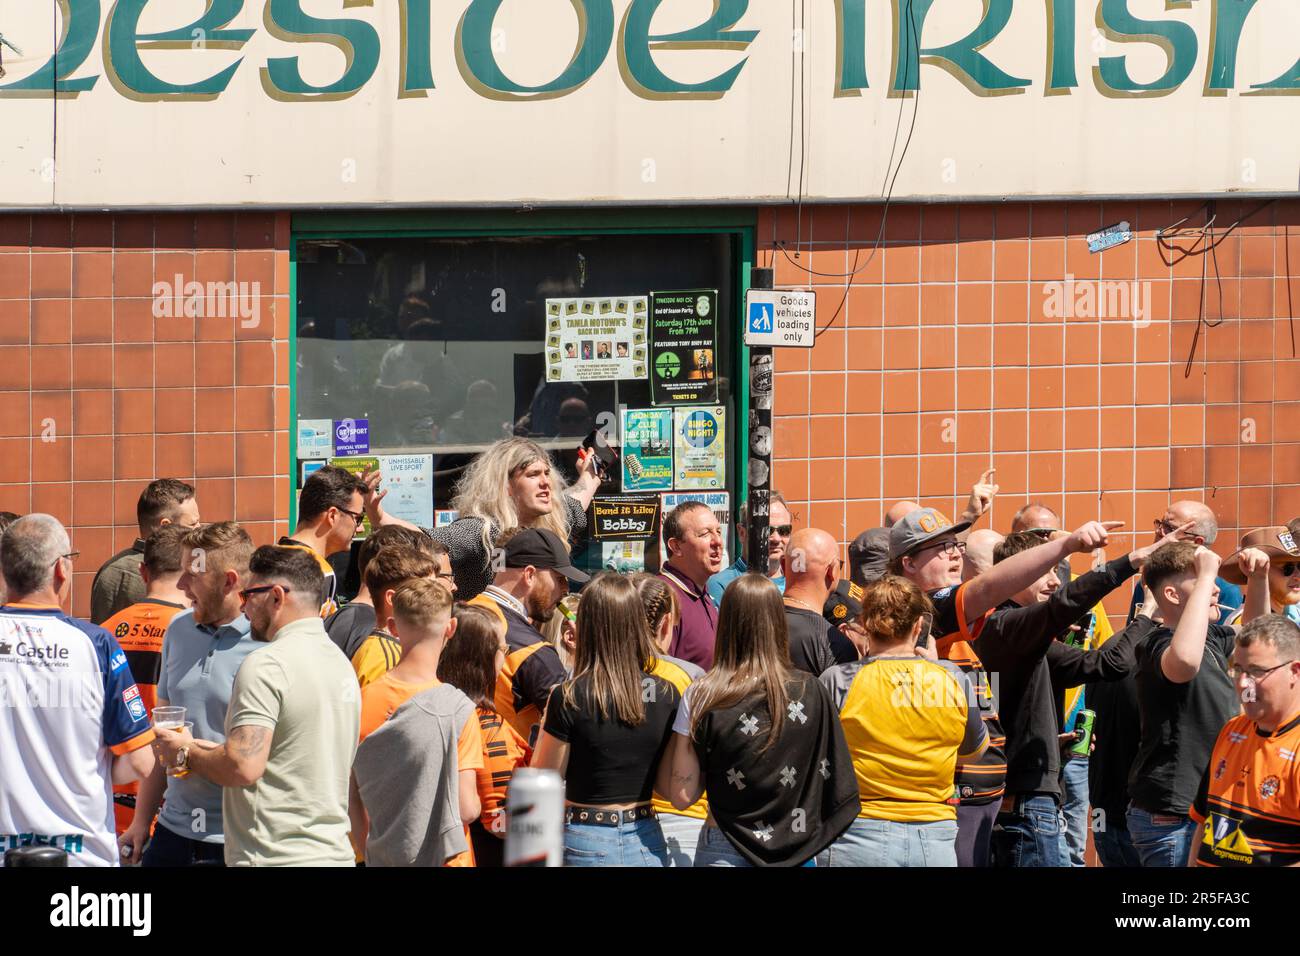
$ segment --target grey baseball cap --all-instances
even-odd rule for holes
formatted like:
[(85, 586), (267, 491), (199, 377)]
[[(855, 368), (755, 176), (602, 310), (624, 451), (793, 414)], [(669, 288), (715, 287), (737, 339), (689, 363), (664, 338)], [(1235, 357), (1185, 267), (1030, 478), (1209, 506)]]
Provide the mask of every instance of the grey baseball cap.
[(933, 508), (922, 508), (906, 514), (889, 529), (889, 557), (891, 561), (914, 552), (943, 537), (961, 533), (971, 526), (970, 522), (952, 523), (945, 515)]
[(889, 556), (890, 529), (882, 527), (868, 529), (859, 534), (848, 547), (848, 558), (850, 569), (850, 577), (853, 583), (861, 585), (880, 578), (886, 573)]

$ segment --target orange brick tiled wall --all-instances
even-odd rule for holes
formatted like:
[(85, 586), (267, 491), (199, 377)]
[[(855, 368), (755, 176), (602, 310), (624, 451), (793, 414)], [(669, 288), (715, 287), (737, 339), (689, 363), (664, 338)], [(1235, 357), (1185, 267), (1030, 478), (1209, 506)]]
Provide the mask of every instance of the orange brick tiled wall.
[[(812, 350), (777, 349), (774, 417), (775, 486), (783, 490), (803, 520), (847, 540), (879, 522), (891, 501), (913, 497), (953, 515), (964, 506), (965, 490), (985, 467), (996, 466), (1001, 490), (990, 525), (1004, 533), (1016, 508), (1032, 498), (1051, 503), (1071, 527), (1095, 517), (1122, 520), (1148, 541), (1152, 522), (1171, 498), (1202, 497), (1217, 511), (1223, 529), (1216, 549), (1230, 553), (1242, 528), (1286, 521), (1300, 514), (1300, 367), (1292, 318), (1300, 304), (1300, 201), (1276, 201), (1226, 234), (1223, 228), (1261, 203), (1218, 202), (1213, 258), (1206, 259), (1206, 317), (1216, 327), (1202, 329), (1189, 374), (1185, 374), (1202, 298), (1202, 257), (1192, 256), (1172, 265), (1163, 259), (1154, 232), (1192, 214), (1186, 229), (1204, 224), (1200, 202), (895, 205), (888, 212), (882, 244), (872, 258), (881, 223), (879, 207), (806, 207), (764, 211), (759, 220), (759, 264), (774, 267), (777, 287), (816, 289), (819, 327), (830, 325)], [(1054, 318), (1047, 314), (1045, 284), (1069, 273), (1079, 280), (1127, 280), (1150, 284), (1151, 315), (1144, 328), (1127, 319)], [(1123, 220), (1133, 223), (1135, 240), (1094, 256), (1088, 251), (1085, 234)], [(1112, 550), (1132, 545), (1131, 531)]]
[[(1042, 203), (893, 205), (876, 255), (880, 208), (841, 206), (759, 211), (759, 264), (774, 266), (778, 287), (817, 289), (820, 327), (832, 322), (812, 351), (777, 349), (775, 479), (801, 518), (848, 541), (898, 498), (913, 497), (955, 513), (979, 470), (996, 465), (1002, 490), (991, 524), (1004, 532), (1014, 509), (1032, 497), (1054, 504), (1071, 526), (1094, 516), (1121, 519), (1143, 536), (1170, 497), (1204, 497), (1220, 513), (1224, 554), (1242, 529), (1300, 515), (1300, 372), (1290, 318), (1300, 297), (1300, 201), (1278, 201), (1231, 230), (1214, 232), (1219, 283), (1208, 259), (1207, 317), (1188, 376), (1184, 375), (1202, 295), (1202, 258), (1162, 262), (1154, 231), (1192, 213), (1189, 228), (1204, 223), (1197, 203)], [(78, 550), (73, 612), (86, 613), (90, 577), (105, 557), (133, 540), (135, 499), (149, 478), (166, 475), (195, 480), (205, 516), (246, 521), (259, 543), (272, 540), (285, 525), (289, 499), (289, 213), (0, 215), (0, 510), (51, 512), (69, 524)], [(1070, 274), (1079, 279), (1149, 282), (1152, 313), (1145, 328), (1123, 319), (1051, 318), (1044, 310), (1044, 285)], [(154, 318), (153, 283), (191, 280), (257, 282), (262, 294), (255, 327), (229, 318)], [(1122, 219), (1134, 223), (1136, 240), (1098, 255), (1088, 254), (1083, 235)], [(1222, 202), (1215, 225), (1221, 228), (1260, 204)]]
[[(204, 515), (216, 519), (234, 517), (246, 523), (258, 543), (272, 542), (286, 522), (289, 498), (288, 214), (199, 214), (195, 215), (0, 215), (0, 510), (52, 512), (68, 525), (76, 550), (72, 613), (87, 614), (91, 578), (103, 560), (135, 539), (135, 503), (144, 485), (158, 475), (192, 480)], [(183, 281), (246, 282), (259, 291), (256, 325), (224, 317), (154, 317), (154, 282), (174, 283), (178, 274)]]

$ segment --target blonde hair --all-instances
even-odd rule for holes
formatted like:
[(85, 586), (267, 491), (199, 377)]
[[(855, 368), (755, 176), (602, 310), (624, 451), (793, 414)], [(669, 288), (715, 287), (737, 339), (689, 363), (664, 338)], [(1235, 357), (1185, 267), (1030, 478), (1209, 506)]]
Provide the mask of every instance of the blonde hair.
[(542, 516), (531, 526), (551, 530), (564, 541), (568, 541), (569, 531), (567, 511), (561, 497), (569, 487), (547, 452), (533, 440), (517, 437), (497, 441), (475, 459), (467, 468), (458, 485), (452, 507), (462, 517), (476, 517), (483, 519), (482, 542), (485, 550), (490, 556), (496, 535), (520, 526), (519, 516), (509, 490), (510, 480), (518, 473), (538, 461), (544, 461), (551, 471), (552, 511)]
[(428, 632), (439, 617), (451, 615), (452, 599), (447, 589), (440, 584), (427, 578), (416, 578), (402, 582), (395, 590), (392, 602), (392, 617), (420, 632)]

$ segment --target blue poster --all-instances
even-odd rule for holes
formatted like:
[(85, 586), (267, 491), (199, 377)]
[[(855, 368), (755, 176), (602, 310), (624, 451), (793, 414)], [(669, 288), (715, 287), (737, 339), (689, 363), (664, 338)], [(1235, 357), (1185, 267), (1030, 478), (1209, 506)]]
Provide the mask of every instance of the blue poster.
[(623, 410), (622, 423), (623, 446), (622, 461), (622, 488), (623, 492), (670, 490), (673, 486), (672, 429), (672, 408), (665, 409)]
[(334, 445), (335, 457), (343, 457), (369, 454), (370, 449), (368, 419), (355, 419), (348, 418), (341, 420), (334, 420)]

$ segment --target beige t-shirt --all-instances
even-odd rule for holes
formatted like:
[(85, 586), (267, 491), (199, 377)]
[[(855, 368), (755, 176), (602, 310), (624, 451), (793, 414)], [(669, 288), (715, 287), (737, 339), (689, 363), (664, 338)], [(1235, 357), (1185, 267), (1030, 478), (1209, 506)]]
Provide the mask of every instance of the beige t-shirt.
[(238, 726), (251, 725), (272, 728), (273, 737), (264, 775), (252, 786), (223, 788), (226, 865), (353, 866), (355, 859), (348, 835), (350, 828), (347, 811), (349, 774), (359, 739), (360, 702), (355, 673), (327, 635), (319, 618), (304, 618), (279, 629), (272, 642), (250, 653), (238, 670), (226, 719), (226, 737)]

